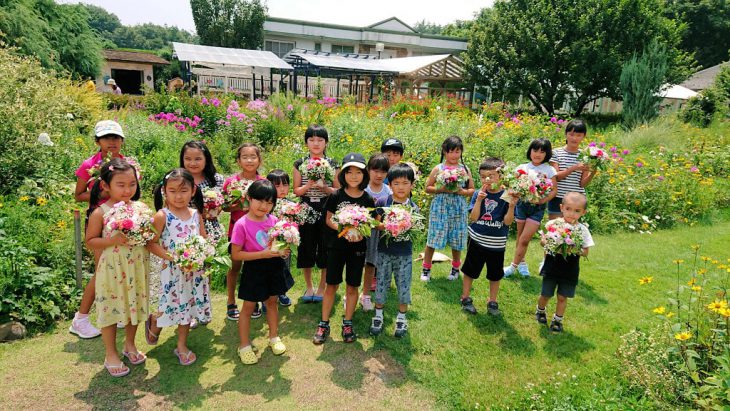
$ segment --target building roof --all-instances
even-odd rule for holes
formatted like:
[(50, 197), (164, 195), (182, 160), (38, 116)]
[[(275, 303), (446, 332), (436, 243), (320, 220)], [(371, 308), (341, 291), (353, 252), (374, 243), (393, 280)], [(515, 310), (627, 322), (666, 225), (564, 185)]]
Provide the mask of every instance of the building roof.
[(119, 61), (141, 63), (145, 63), (157, 65), (168, 65), (171, 63), (153, 53), (127, 51), (106, 49), (101, 51), (105, 60), (110, 61)]
[(692, 90), (699, 91), (709, 88), (713, 83), (721, 68), (730, 65), (730, 62), (725, 62), (694, 73), (690, 78), (681, 83), (681, 86), (688, 88)]
[[(389, 18), (375, 23), (366, 27), (373, 29), (380, 29), (392, 30), (410, 32), (415, 33), (419, 33), (409, 25), (405, 23), (401, 20), (394, 16)], [(390, 29), (387, 28), (391, 27)]]
[(293, 67), (270, 51), (253, 50), (205, 46), (190, 44), (173, 42), (174, 55), (181, 61), (187, 61), (191, 63), (213, 67), (235, 66), (242, 67), (273, 68), (279, 69), (293, 70)]
[(680, 85), (675, 85), (670, 87), (667, 85), (659, 92), (659, 96), (664, 98), (682, 100), (687, 100), (692, 97), (696, 96), (698, 93), (692, 90), (687, 88)]

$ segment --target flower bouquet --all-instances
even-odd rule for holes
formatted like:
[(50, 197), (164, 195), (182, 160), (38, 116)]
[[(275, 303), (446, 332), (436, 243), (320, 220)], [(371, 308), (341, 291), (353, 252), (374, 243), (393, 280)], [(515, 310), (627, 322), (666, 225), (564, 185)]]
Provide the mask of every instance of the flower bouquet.
[(221, 211), (222, 207), (225, 202), (225, 199), (223, 195), (219, 190), (215, 189), (205, 189), (202, 194), (203, 194), (203, 217), (208, 220), (217, 218)]
[(313, 209), (312, 207), (305, 203), (298, 203), (285, 199), (278, 199), (275, 207), (272, 213), (278, 218), (287, 220), (296, 223), (297, 225), (310, 224), (314, 224), (318, 220), (320, 213)]
[(548, 195), (552, 187), (552, 180), (542, 173), (539, 173), (533, 170), (529, 170), (521, 166), (516, 167), (512, 164), (507, 164), (501, 170), (503, 183), (506, 187), (505, 193), (500, 198), (506, 201), (510, 201), (510, 196), (517, 196), (523, 201), (531, 203), (536, 203)]
[(568, 223), (562, 218), (557, 218), (546, 223), (545, 227), (545, 231), (540, 231), (540, 235), (542, 240), (544, 249), (548, 254), (555, 255), (561, 255), (565, 257), (573, 255), (581, 256), (582, 252), (583, 238), (581, 230), (577, 229), (572, 225)]
[(246, 193), (248, 188), (252, 182), (247, 180), (233, 179), (229, 184), (224, 187), (224, 196), (226, 204), (232, 205), (240, 201), (242, 208), (248, 208), (249, 205), (246, 199)]
[(425, 230), (424, 223), (424, 217), (416, 212), (410, 207), (406, 205), (397, 204), (390, 207), (383, 208), (384, 213), (382, 221), (385, 229), (383, 234), (394, 241), (407, 241), (412, 239), (411, 236), (416, 232)]
[(274, 226), (269, 229), (268, 233), (271, 243), (270, 247), (272, 251), (280, 251), (293, 245), (298, 246), (300, 242), (300, 237), (297, 224), (288, 220), (282, 219), (277, 222)]
[(215, 256), (216, 250), (213, 244), (212, 244), (203, 237), (199, 235), (193, 235), (182, 241), (176, 242), (174, 250), (172, 252), (173, 263), (177, 265), (183, 272), (196, 272), (204, 269), (206, 261), (210, 258)]
[(111, 209), (104, 214), (103, 219), (104, 226), (111, 231), (116, 230), (122, 232), (127, 238), (127, 244), (130, 246), (143, 246), (155, 237), (156, 233), (153, 226), (152, 213), (150, 209), (142, 202), (133, 202), (128, 204), (124, 202), (118, 202), (111, 207)]
[(446, 167), (437, 174), (436, 179), (436, 185), (438, 189), (442, 187), (449, 191), (454, 192), (464, 185), (468, 180), (468, 175), (465, 168), (460, 166), (461, 167)]
[[(591, 142), (588, 147), (582, 150), (581, 161), (592, 169), (595, 170), (601, 170), (606, 168), (610, 162), (611, 158), (606, 150), (598, 146), (595, 142)], [(602, 143), (601, 145), (606, 145)]]
[(371, 217), (370, 212), (367, 208), (353, 204), (343, 203), (338, 209), (332, 218), (333, 223), (337, 224), (339, 228), (339, 233), (338, 238), (345, 236), (352, 237), (352, 229), (358, 232), (363, 236), (368, 238), (371, 234), (371, 230), (378, 225), (377, 221)]
[(313, 181), (322, 180), (326, 182), (332, 182), (334, 179), (334, 170), (327, 160), (320, 158), (310, 158), (309, 160), (301, 164), (299, 168), (299, 172), (309, 180)]

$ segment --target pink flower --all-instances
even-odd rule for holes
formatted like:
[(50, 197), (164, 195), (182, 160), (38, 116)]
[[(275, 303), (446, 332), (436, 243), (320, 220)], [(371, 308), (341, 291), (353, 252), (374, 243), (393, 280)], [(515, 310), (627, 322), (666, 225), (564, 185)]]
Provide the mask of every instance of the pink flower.
[(695, 173), (699, 172), (699, 168), (695, 166), (691, 167), (690, 171), (693, 173)]
[(645, 165), (641, 162), (637, 162), (636, 165), (637, 168), (641, 168)]

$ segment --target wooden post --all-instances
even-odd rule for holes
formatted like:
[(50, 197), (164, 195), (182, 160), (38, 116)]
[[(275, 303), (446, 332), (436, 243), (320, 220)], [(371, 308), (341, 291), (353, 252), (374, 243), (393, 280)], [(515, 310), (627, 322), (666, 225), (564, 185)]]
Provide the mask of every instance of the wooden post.
[(73, 214), (74, 214), (74, 226), (75, 248), (76, 281), (76, 284), (79, 289), (82, 289), (82, 252), (81, 225), (80, 211), (76, 209)]
[(336, 96), (338, 103), (340, 100), (340, 78), (338, 75), (337, 80), (336, 92)]
[(256, 89), (255, 91), (256, 85), (256, 77), (255, 73), (252, 73), (252, 95), (251, 100), (255, 100), (256, 98)]

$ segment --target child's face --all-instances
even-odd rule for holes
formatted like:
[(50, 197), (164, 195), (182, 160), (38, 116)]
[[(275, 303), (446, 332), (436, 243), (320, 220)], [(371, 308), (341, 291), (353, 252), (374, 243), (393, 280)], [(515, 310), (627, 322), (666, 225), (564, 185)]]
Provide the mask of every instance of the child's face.
[(479, 174), (482, 186), (487, 191), (498, 191), (501, 187), (501, 177), (500, 173), (496, 170), (479, 170)]
[(370, 169), (369, 171), (368, 169), (370, 183), (376, 186), (378, 186), (382, 185), (384, 181), (387, 176), (387, 172), (382, 170), (376, 169)]
[(106, 190), (109, 194), (110, 199), (115, 202), (123, 201), (125, 202), (129, 202), (136, 192), (138, 185), (134, 170), (127, 170), (123, 172), (119, 172), (114, 174), (109, 184), (102, 181), (102, 189)]
[(257, 170), (260, 165), (260, 159), (256, 151), (253, 147), (244, 147), (240, 152), (237, 162), (239, 166), (244, 172), (253, 173), (255, 174)]
[(385, 154), (388, 159), (389, 163), (391, 167), (400, 162), (403, 156), (399, 151), (391, 150), (386, 150), (386, 151), (382, 153)]
[(393, 197), (399, 200), (403, 201), (409, 197), (411, 193), (413, 187), (413, 183), (409, 179), (405, 177), (399, 177), (389, 182), (390, 187), (393, 192)]
[(204, 169), (206, 165), (206, 160), (202, 150), (195, 148), (187, 148), (183, 155), (183, 162), (184, 168), (194, 175), (198, 175), (202, 174)]
[(168, 207), (176, 209), (182, 209), (188, 207), (189, 204), (195, 192), (196, 188), (191, 186), (188, 181), (182, 178), (175, 179), (168, 179), (164, 188), (165, 198)]
[(563, 201), (560, 206), (563, 217), (566, 222), (571, 224), (575, 224), (586, 212), (585, 206), (585, 202), (575, 198), (565, 197)]
[(444, 157), (447, 163), (452, 164), (458, 164), (461, 158), (462, 152), (462, 150), (457, 148), (452, 150), (445, 153)]
[(543, 163), (546, 156), (546, 152), (541, 150), (533, 149), (532, 149), (530, 153), (530, 157), (533, 164), (538, 165)]
[(353, 188), (357, 188), (362, 182), (364, 177), (363, 170), (354, 166), (349, 166), (345, 171), (345, 181), (348, 187)]
[(574, 131), (570, 131), (566, 132), (566, 144), (569, 146), (574, 147), (578, 147), (587, 134), (585, 133), (578, 133)]
[(111, 134), (102, 137), (96, 140), (96, 144), (100, 147), (101, 151), (105, 153), (110, 153), (115, 156), (119, 154), (124, 141), (123, 137), (116, 135), (111, 135)]
[(275, 186), (277, 193), (277, 198), (284, 198), (288, 195), (290, 186), (289, 184), (281, 183), (280, 183), (275, 185)]
[(315, 156), (322, 156), (326, 148), (327, 142), (324, 138), (316, 136), (312, 136), (307, 139), (306, 144), (309, 150), (310, 155)]
[(254, 199), (249, 197), (249, 205), (250, 203), (249, 213), (254, 217), (258, 219), (263, 218), (272, 211), (274, 204), (270, 199), (266, 199), (262, 200)]

